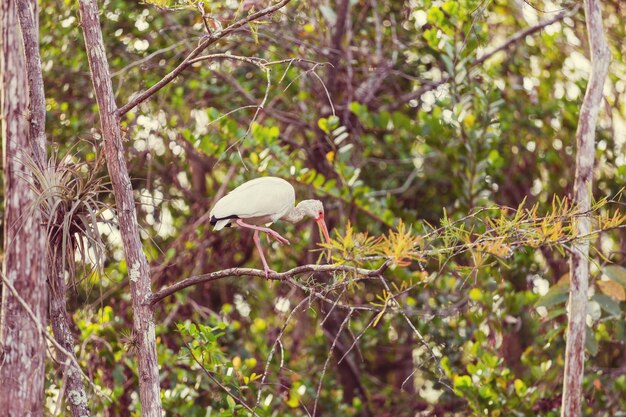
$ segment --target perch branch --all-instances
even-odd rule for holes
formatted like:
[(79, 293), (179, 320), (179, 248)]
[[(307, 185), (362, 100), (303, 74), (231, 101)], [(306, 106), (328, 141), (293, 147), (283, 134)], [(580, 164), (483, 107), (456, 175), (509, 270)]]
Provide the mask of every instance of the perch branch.
[[(245, 276), (265, 278), (266, 274), (265, 271), (251, 268), (231, 268), (214, 272), (190, 277), (168, 287), (166, 287), (154, 293), (149, 299), (147, 304), (153, 306), (165, 298), (187, 287), (217, 280), (224, 278), (236, 276), (240, 277)], [(363, 277), (376, 277), (381, 275), (389, 266), (391, 262), (385, 262), (378, 268), (373, 270), (353, 267), (344, 265), (315, 265), (315, 264), (299, 266), (287, 271), (278, 273), (272, 271), (267, 277), (267, 279), (281, 281), (287, 280), (301, 274), (313, 272), (344, 272), (353, 273)]]

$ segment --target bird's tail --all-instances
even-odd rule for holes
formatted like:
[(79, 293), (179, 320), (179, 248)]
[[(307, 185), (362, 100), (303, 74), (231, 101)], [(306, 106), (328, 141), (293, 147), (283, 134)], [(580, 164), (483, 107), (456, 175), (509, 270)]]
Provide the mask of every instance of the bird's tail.
[(211, 216), (210, 220), (210, 224), (213, 226), (215, 231), (219, 231), (225, 227), (229, 227), (231, 222), (233, 218), (238, 218), (235, 216), (230, 216), (226, 218), (219, 219), (214, 216)]

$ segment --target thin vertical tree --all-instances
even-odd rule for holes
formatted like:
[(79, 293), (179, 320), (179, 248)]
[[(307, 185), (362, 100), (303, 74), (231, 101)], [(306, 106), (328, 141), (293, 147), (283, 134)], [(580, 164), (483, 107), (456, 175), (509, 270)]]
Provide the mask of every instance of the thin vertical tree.
[(95, 0), (79, 0), (79, 9), (90, 69), (99, 112), (106, 159), (116, 204), (118, 221), (128, 267), (133, 310), (133, 332), (138, 360), (139, 386), (142, 415), (148, 417), (161, 417), (162, 412), (155, 334), (154, 314), (152, 308), (145, 302), (151, 298), (151, 283), (149, 266), (141, 243), (132, 186), (126, 164), (118, 111), (112, 86), (111, 77), (98, 15), (99, 11)]
[[(595, 149), (595, 130), (602, 99), (604, 83), (608, 73), (610, 54), (605, 37), (599, 0), (584, 0), (584, 7), (591, 63), (591, 71), (585, 95), (581, 106), (576, 136), (577, 147), (574, 192), (574, 201), (581, 214), (577, 224), (578, 236), (584, 236), (590, 233), (591, 219), (584, 214), (591, 210), (593, 173)], [(570, 271), (571, 281), (569, 299), (569, 308), (564, 381), (562, 399), (562, 417), (580, 416), (582, 394), (582, 382), (584, 374), (584, 355), (588, 288), (589, 282), (589, 239), (580, 239), (573, 242), (570, 261)]]
[(40, 255), (45, 251), (45, 236), (40, 215), (37, 210), (24, 211), (24, 207), (33, 207), (35, 197), (29, 185), (30, 171), (24, 163), (28, 160), (40, 160), (45, 153), (45, 139), (35, 134), (37, 121), (30, 113), (24, 46), (20, 35), (17, 2), (5, 1), (0, 6), (0, 40), (2, 53), (0, 60), (0, 112), (2, 124), (5, 210), (4, 215), (4, 238), (3, 285), (0, 324), (0, 340), (2, 344), (2, 356), (0, 368), (0, 409), (5, 416), (43, 415), (45, 363), (45, 340), (39, 329), (47, 320), (46, 258)]

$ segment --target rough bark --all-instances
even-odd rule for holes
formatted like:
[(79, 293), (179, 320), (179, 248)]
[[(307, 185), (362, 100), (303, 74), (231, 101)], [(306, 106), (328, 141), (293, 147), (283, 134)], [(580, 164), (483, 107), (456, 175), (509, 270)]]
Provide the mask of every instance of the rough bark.
[(24, 48), (25, 61), (28, 81), (29, 103), (29, 134), (33, 148), (34, 159), (42, 168), (46, 159), (46, 151), (45, 147), (46, 141), (45, 129), (46, 109), (44, 87), (40, 55), (39, 51), (38, 28), (38, 7), (36, 1), (26, 0), (19, 0), (17, 3), (18, 14)]
[[(76, 368), (77, 360), (73, 354), (74, 348), (74, 339), (70, 329), (70, 321), (67, 314), (66, 303), (66, 289), (64, 264), (61, 252), (61, 242), (48, 241), (49, 252), (47, 275), (51, 289), (50, 298), (50, 321), (56, 341), (68, 352), (72, 352), (72, 357), (68, 358), (64, 353), (58, 350), (58, 361), (63, 365), (65, 388), (72, 416), (79, 417), (86, 417), (90, 415), (85, 388), (80, 370)], [(29, 98), (29, 135), (32, 140), (34, 158), (37, 164), (43, 168), (46, 164), (46, 158), (45, 145), (46, 141), (45, 126), (46, 111), (45, 104), (45, 94), (39, 49), (37, 4), (27, 0), (17, 0), (17, 8), (22, 38), (24, 46)]]
[[(610, 54), (604, 33), (599, 0), (585, 0), (584, 5), (591, 60), (591, 71), (588, 85), (581, 107), (576, 137), (577, 144), (576, 171), (574, 189), (574, 200), (580, 212), (589, 212), (591, 205), (591, 189), (593, 177), (595, 142), (595, 129), (602, 98), (604, 83), (608, 73)], [(583, 240), (575, 243), (572, 248), (570, 263), (571, 282), (569, 300), (569, 310), (562, 407), (561, 415), (565, 417), (579, 416), (581, 411), (582, 389), (582, 382), (584, 374), (584, 355), (589, 268), (589, 240)], [(577, 225), (578, 235), (587, 235), (590, 230), (590, 219), (582, 216)]]
[[(74, 352), (74, 339), (71, 329), (71, 320), (68, 314), (66, 304), (66, 288), (64, 264), (60, 246), (57, 244), (57, 251), (51, 255), (49, 266), (49, 277), (51, 289), (50, 300), (50, 321), (54, 336), (58, 343), (69, 352)], [(69, 358), (61, 352), (57, 350), (57, 361), (63, 365), (65, 385), (65, 393), (73, 417), (90, 417), (90, 412), (87, 395), (81, 372), (77, 368), (75, 357)]]
[[(32, 310), (36, 319), (45, 325), (47, 313), (47, 289), (45, 280), (46, 258), (41, 256), (45, 249), (45, 236), (39, 212), (25, 209), (33, 206), (35, 197), (29, 186), (28, 180), (29, 172), (23, 163), (27, 157), (36, 158), (36, 152), (43, 153), (44, 144), (33, 140), (29, 136), (28, 112), (27, 79), (23, 47), (20, 35), (16, 2), (6, 1), (0, 4), (0, 39), (2, 54), (0, 58), (0, 112), (2, 123), (5, 211), (3, 275)], [(3, 416), (16, 416), (43, 415), (45, 363), (45, 341), (36, 324), (26, 312), (10, 290), (2, 292), (2, 308), (0, 320), (0, 338), (2, 345), (2, 357), (0, 361), (0, 408)]]
[(133, 330), (137, 347), (140, 399), (143, 416), (161, 417), (161, 404), (155, 334), (154, 315), (151, 307), (145, 303), (151, 298), (151, 287), (150, 272), (147, 260), (142, 248), (132, 187), (124, 155), (124, 148), (117, 109), (98, 15), (98, 8), (95, 0), (79, 0), (79, 9), (94, 89), (98, 105), (107, 163), (116, 202), (118, 221), (128, 267), (134, 318)]

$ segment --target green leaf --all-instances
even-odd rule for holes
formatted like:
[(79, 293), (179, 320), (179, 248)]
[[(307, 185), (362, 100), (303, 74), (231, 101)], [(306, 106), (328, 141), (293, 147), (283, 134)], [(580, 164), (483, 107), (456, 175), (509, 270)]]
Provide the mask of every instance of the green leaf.
[(339, 118), (336, 116), (331, 116), (327, 118), (320, 118), (318, 121), (318, 127), (324, 132), (330, 135), (332, 131), (338, 127), (339, 123)]
[(320, 118), (318, 121), (318, 127), (324, 132), (328, 134), (330, 133), (330, 130), (328, 126), (328, 119), (324, 118)]
[(453, 16), (457, 14), (459, 10), (459, 5), (457, 1), (446, 1), (442, 6), (442, 8), (448, 15)]
[(548, 292), (538, 300), (535, 304), (536, 307), (542, 306), (544, 307), (548, 307), (562, 303), (566, 301), (568, 298), (569, 285), (556, 285), (550, 288)]
[(428, 22), (429, 22), (438, 26), (440, 26), (443, 22), (445, 17), (444, 14), (438, 6), (433, 6), (428, 10), (427, 15)]
[(323, 185), (325, 181), (325, 177), (323, 175), (319, 174), (318, 174), (313, 182), (313, 186), (316, 188), (322, 188)]
[(334, 116), (330, 116), (326, 119), (328, 120), (328, 124), (329, 130), (333, 130), (337, 128), (339, 125), (339, 121), (340, 123), (339, 117), (332, 115)]
[(604, 294), (595, 294), (592, 298), (592, 300), (596, 301), (604, 311), (611, 315), (616, 316), (621, 316), (622, 310), (618, 302), (613, 298)]
[(358, 102), (351, 102), (348, 107), (350, 111), (354, 114), (360, 119), (366, 116), (367, 110), (367, 106), (363, 105)]
[(585, 346), (586, 350), (593, 356), (595, 356), (598, 352), (598, 343), (595, 337), (594, 333), (591, 329), (587, 327), (586, 329)]
[(514, 383), (514, 387), (516, 394), (520, 397), (524, 397), (527, 391), (527, 387), (523, 381), (519, 379), (515, 379)]
[(229, 408), (230, 409), (232, 410), (233, 409), (236, 407), (236, 404), (233, 398), (229, 395), (227, 395), (226, 398)]
[(453, 59), (446, 55), (442, 55), (441, 58), (444, 63), (445, 67), (446, 67), (446, 71), (450, 74), (454, 71), (454, 65), (452, 60)]
[(472, 288), (469, 293), (469, 298), (474, 301), (478, 301), (482, 299), (482, 291), (478, 288)]
[(393, 123), (395, 127), (401, 129), (410, 130), (412, 121), (406, 114), (398, 112), (393, 112), (391, 116)]
[(554, 308), (550, 310), (546, 318), (549, 320), (551, 320), (561, 316), (567, 314), (567, 311), (565, 307), (561, 307), (563, 308)]
[(440, 39), (439, 32), (436, 28), (431, 28), (424, 31), (423, 36), (426, 41), (431, 48), (435, 49), (438, 47), (439, 39)]
[(461, 388), (469, 388), (473, 387), (473, 383), (471, 377), (468, 375), (455, 375), (453, 379), (454, 384), (454, 388), (458, 389)]
[(619, 283), (626, 288), (626, 268), (616, 265), (610, 265), (604, 268), (603, 273), (609, 277), (610, 279)]

